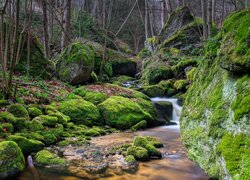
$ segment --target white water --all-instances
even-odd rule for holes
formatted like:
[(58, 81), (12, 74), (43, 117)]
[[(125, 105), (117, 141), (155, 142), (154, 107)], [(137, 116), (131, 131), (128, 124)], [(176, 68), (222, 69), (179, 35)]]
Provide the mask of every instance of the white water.
[(173, 110), (171, 122), (173, 122), (177, 124), (178, 125), (168, 126), (169, 127), (175, 127), (179, 128), (179, 121), (181, 113), (182, 107), (177, 104), (177, 99), (175, 98), (170, 98), (158, 97), (154, 97), (156, 98), (151, 98), (151, 101), (154, 102), (160, 102), (162, 101), (171, 102), (173, 106)]

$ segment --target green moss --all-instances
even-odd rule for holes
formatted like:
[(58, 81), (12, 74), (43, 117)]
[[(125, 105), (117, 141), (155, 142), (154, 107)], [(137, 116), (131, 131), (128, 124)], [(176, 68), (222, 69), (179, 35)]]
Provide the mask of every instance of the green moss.
[(49, 146), (55, 144), (58, 140), (55, 134), (54, 134), (50, 132), (42, 132), (42, 134), (44, 138), (44, 142), (46, 146)]
[(97, 105), (105, 101), (108, 97), (106, 94), (99, 92), (92, 92), (88, 91), (83, 98), (87, 101), (88, 101), (96, 105)]
[(4, 132), (9, 133), (13, 133), (14, 132), (14, 128), (12, 124), (8, 123), (2, 123), (1, 126)]
[[(227, 133), (223, 137), (219, 145), (217, 146), (217, 150), (222, 156), (225, 160), (227, 169), (232, 177), (237, 177), (241, 179), (245, 179), (248, 177), (245, 175), (249, 175), (249, 168), (250, 167), (246, 168), (247, 163), (248, 165), (250, 161), (249, 152), (250, 154), (250, 137), (244, 134), (239, 134), (235, 135)], [(241, 168), (243, 165), (244, 169)], [(247, 159), (242, 159), (245, 158)]]
[(190, 70), (186, 72), (186, 75), (187, 79), (192, 81), (195, 80), (195, 77), (197, 73), (197, 68), (195, 67), (191, 68)]
[(136, 162), (136, 160), (134, 156), (133, 155), (129, 155), (125, 157), (125, 161), (129, 164), (135, 164)]
[(27, 124), (30, 122), (26, 120), (28, 119), (24, 118), (16, 118), (15, 122), (13, 124), (15, 129), (18, 130), (22, 130), (27, 128)]
[(47, 115), (42, 115), (40, 116), (39, 116), (33, 119), (33, 120), (37, 120), (41, 122), (42, 124), (42, 125), (51, 127), (55, 127), (56, 123), (57, 125), (58, 119), (59, 118)]
[(24, 170), (25, 166), (25, 160), (23, 155), (20, 149), (16, 143), (12, 141), (2, 141), (4, 142), (0, 142), (0, 157), (1, 161), (0, 166), (0, 178), (3, 179), (11, 176), (16, 175)]
[(221, 42), (220, 50), (221, 63), (222, 67), (231, 71), (239, 73), (247, 73), (249, 72), (250, 62), (250, 55), (249, 40), (250, 32), (249, 28), (250, 24), (249, 19), (250, 17), (249, 8), (244, 10), (235, 12), (230, 15), (225, 19), (221, 35), (223, 38)]
[[(1, 108), (4, 107), (8, 106), (10, 104), (9, 101), (4, 99), (0, 99), (0, 106)], [(0, 96), (1, 96), (1, 95), (0, 94)]]
[(61, 124), (65, 127), (66, 127), (68, 122), (70, 121), (70, 117), (65, 115), (62, 113), (58, 111), (52, 112), (54, 111), (47, 111), (47, 113), (49, 116), (56, 117), (58, 119), (57, 123)]
[(177, 80), (174, 84), (174, 88), (175, 88), (180, 91), (185, 90), (187, 90), (189, 83), (189, 81), (187, 80)]
[(65, 140), (58, 142), (58, 144), (57, 145), (61, 147), (69, 146), (71, 144), (66, 140)]
[(147, 138), (139, 136), (135, 137), (135, 138), (133, 142), (133, 145), (136, 146), (142, 147), (146, 149), (147, 149), (149, 156), (153, 156), (161, 158), (162, 157), (161, 152), (157, 150), (151, 142), (147, 140)]
[(28, 110), (30, 117), (33, 118), (37, 116), (39, 116), (43, 114), (41, 110), (36, 107), (29, 107)]
[(159, 148), (163, 147), (163, 144), (154, 137), (148, 136), (144, 137), (146, 138), (146, 140), (150, 142), (154, 147)]
[(90, 77), (90, 81), (94, 83), (98, 82), (99, 81), (98, 77), (94, 71), (92, 71)]
[(38, 152), (38, 151), (43, 149), (45, 145), (41, 142), (37, 140), (34, 140), (28, 139), (24, 137), (16, 135), (12, 135), (8, 137), (7, 140), (16, 142), (21, 149), (23, 153), (23, 154), (27, 155), (33, 152)]
[(12, 114), (8, 112), (0, 112), (0, 122), (3, 123), (3, 122), (14, 123), (16, 119), (13, 114)]
[(8, 108), (8, 112), (12, 113), (15, 117), (22, 118), (24, 118), (28, 120), (30, 119), (28, 111), (20, 104), (12, 104), (14, 105), (10, 105)]
[(142, 147), (134, 146), (132, 146), (128, 148), (127, 153), (128, 157), (130, 155), (134, 156), (135, 159), (140, 160), (148, 160), (149, 158), (147, 149), (146, 149)]
[(133, 132), (134, 131), (145, 129), (147, 126), (147, 121), (143, 120), (141, 121), (130, 128)]
[(145, 49), (143, 49), (139, 52), (137, 56), (140, 58), (144, 59), (150, 56), (151, 56), (151, 52), (147, 49), (143, 48)]
[(65, 165), (66, 161), (62, 159), (53, 154), (47, 150), (41, 150), (43, 151), (39, 151), (35, 156), (35, 161), (37, 164), (45, 166), (50, 165)]
[(31, 139), (37, 140), (40, 141), (44, 141), (44, 137), (40, 134), (36, 132), (31, 132), (28, 134), (28, 138)]
[(106, 123), (107, 124), (118, 129), (128, 129), (142, 120), (151, 121), (153, 120), (153, 117), (147, 112), (142, 109), (140, 105), (127, 98), (117, 96), (113, 96), (108, 99), (102, 103), (98, 105), (98, 107)]
[(172, 70), (176, 77), (177, 76), (181, 74), (184, 73), (185, 68), (189, 66), (197, 66), (197, 64), (196, 60), (190, 59), (186, 59), (181, 61), (176, 65), (171, 67)]
[(100, 136), (102, 135), (95, 129), (90, 129), (88, 130), (84, 133), (84, 135), (93, 137)]
[(40, 121), (39, 122), (40, 118), (39, 120), (35, 119), (32, 120), (32, 121), (28, 123), (28, 128), (33, 131), (40, 131), (44, 130), (44, 127)]
[(150, 97), (154, 97), (163, 96), (165, 92), (165, 89), (163, 87), (156, 85), (153, 85), (149, 86), (143, 86), (143, 88), (142, 92), (148, 96)]
[(58, 110), (64, 114), (70, 117), (72, 121), (73, 122), (77, 124), (82, 124), (90, 126), (97, 125), (102, 125), (103, 123), (99, 111), (95, 105), (89, 102), (82, 99), (71, 99), (73, 100), (64, 101), (59, 105)]

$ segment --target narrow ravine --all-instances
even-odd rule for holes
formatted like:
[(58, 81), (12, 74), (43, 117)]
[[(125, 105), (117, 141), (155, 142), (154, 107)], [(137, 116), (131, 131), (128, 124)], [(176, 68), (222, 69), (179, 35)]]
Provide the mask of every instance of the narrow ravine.
[[(176, 125), (164, 126), (148, 129), (143, 131), (139, 131), (134, 133), (126, 132), (116, 133), (100, 137), (92, 138), (91, 143), (95, 146), (101, 149), (115, 145), (120, 144), (127, 143), (131, 143), (134, 137), (139, 135), (142, 136), (151, 136), (155, 137), (161, 141), (165, 145), (160, 150), (163, 156), (163, 159), (158, 159), (152, 160), (145, 162), (140, 162), (138, 169), (134, 174), (122, 172), (118, 173), (119, 174), (110, 172), (105, 175), (102, 174), (101, 176), (96, 175), (85, 177), (90, 179), (94, 178), (103, 179), (109, 179), (113, 180), (124, 179), (131, 179), (166, 180), (164, 179), (173, 180), (181, 179), (190, 180), (205, 180), (209, 178), (202, 169), (195, 164), (195, 163), (188, 159), (186, 151), (180, 140), (180, 136), (179, 119), (181, 112), (181, 107), (177, 103), (177, 99), (165, 98), (151, 98), (152, 102), (165, 101), (171, 102), (173, 105), (172, 122), (176, 123)], [(33, 179), (50, 180), (50, 179), (73, 180), (83, 179), (83, 177), (75, 177), (71, 175), (68, 175), (62, 172), (55, 172), (48, 169), (36, 168), (39, 174), (39, 178), (37, 178), (37, 173), (34, 174), (34, 167), (29, 168), (17, 178), (20, 180), (29, 180)]]

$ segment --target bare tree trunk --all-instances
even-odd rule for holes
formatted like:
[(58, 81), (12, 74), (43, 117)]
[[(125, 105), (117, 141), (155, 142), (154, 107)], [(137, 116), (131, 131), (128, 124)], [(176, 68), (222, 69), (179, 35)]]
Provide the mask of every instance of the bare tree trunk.
[(216, 13), (215, 9), (216, 5), (216, 0), (212, 0), (212, 22), (216, 22), (215, 21), (216, 16), (215, 18), (216, 14), (214, 13)]
[(222, 27), (223, 22), (225, 15), (225, 0), (223, 0), (223, 4), (222, 2), (223, 5), (222, 10), (223, 8), (221, 17), (220, 22), (220, 27)]
[(213, 21), (212, 23), (212, 13), (213, 15), (212, 10), (212, 0), (208, 0), (207, 6), (208, 4), (207, 9), (207, 15), (208, 29), (208, 38), (212, 37), (211, 36), (212, 26)]
[(49, 40), (48, 25), (47, 7), (47, 3), (46, 0), (42, 0), (43, 14), (43, 29), (44, 41), (43, 41), (45, 53), (45, 58), (49, 58), (50, 56), (50, 51)]
[(207, 31), (207, 11), (206, 13), (207, 7), (207, 0), (201, 0), (202, 15), (203, 23), (203, 40), (206, 40), (208, 36)]
[(148, 38), (148, 5), (147, 0), (145, 0), (145, 36), (147, 40)]
[(169, 14), (171, 14), (173, 10), (172, 8), (171, 1), (170, 0), (166, 0), (166, 3)]
[(65, 0), (64, 6), (65, 12), (64, 10), (63, 23), (63, 27), (64, 31), (62, 33), (62, 41), (61, 46), (62, 50), (69, 44), (71, 35), (71, 26), (70, 22), (71, 18), (71, 0)]

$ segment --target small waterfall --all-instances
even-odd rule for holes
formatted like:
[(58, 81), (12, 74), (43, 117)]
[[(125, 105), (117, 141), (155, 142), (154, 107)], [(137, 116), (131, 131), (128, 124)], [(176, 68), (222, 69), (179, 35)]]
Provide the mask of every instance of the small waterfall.
[(173, 106), (173, 110), (172, 117), (171, 121), (179, 125), (179, 121), (181, 113), (182, 107), (178, 105), (177, 100), (176, 98), (168, 98), (158, 97), (154, 97), (156, 98), (151, 98), (151, 101), (154, 102), (160, 102), (162, 101), (171, 102)]

